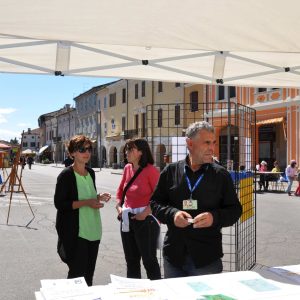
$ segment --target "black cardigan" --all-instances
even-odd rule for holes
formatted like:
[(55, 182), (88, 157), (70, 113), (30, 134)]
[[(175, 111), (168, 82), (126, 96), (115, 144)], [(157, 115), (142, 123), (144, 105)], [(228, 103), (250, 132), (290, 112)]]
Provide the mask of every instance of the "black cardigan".
[[(77, 240), (79, 232), (79, 209), (73, 209), (72, 205), (74, 201), (78, 201), (78, 193), (76, 179), (72, 166), (71, 166), (64, 169), (58, 176), (56, 186), (54, 198), (54, 203), (57, 210), (56, 221), (56, 228), (58, 235), (58, 239), (57, 250), (60, 257), (66, 263), (72, 258), (73, 250), (76, 245)], [(90, 174), (92, 179), (96, 190), (95, 179), (95, 173), (92, 168), (86, 168)]]

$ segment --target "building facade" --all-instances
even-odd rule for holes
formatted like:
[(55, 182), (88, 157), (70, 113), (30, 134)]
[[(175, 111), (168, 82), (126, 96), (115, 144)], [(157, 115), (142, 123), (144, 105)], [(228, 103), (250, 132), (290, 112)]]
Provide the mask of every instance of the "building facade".
[(39, 150), (40, 146), (40, 128), (32, 129), (28, 128), (28, 130), (27, 131), (22, 133), (22, 146), (23, 150), (29, 149), (35, 152), (36, 152)]
[(66, 104), (64, 107), (56, 111), (44, 114), (39, 117), (38, 121), (40, 128), (40, 147), (43, 151), (39, 153), (40, 161), (47, 159), (53, 162), (61, 162), (64, 160), (66, 153), (66, 144), (70, 138), (75, 134), (76, 122), (77, 115), (75, 108), (72, 108), (70, 104)]
[[(147, 138), (154, 155), (156, 166), (161, 167), (163, 163), (163, 158), (168, 150), (166, 145), (170, 144), (169, 140), (173, 134), (172, 130), (163, 125), (164, 114), (164, 106), (171, 105), (182, 104), (184, 100), (184, 85), (177, 83), (173, 83), (133, 80), (127, 80), (123, 79), (107, 86), (105, 90), (99, 90), (97, 93), (100, 99), (101, 123), (98, 128), (101, 128), (101, 164), (113, 167), (121, 167), (125, 164), (124, 147), (127, 139), (134, 138)], [(155, 104), (160, 104), (157, 111), (149, 113), (149, 109)], [(154, 128), (159, 128), (160, 132), (155, 137)], [(173, 123), (174, 119), (168, 121)]]
[[(205, 86), (201, 85), (193, 85), (194, 88), (202, 86), (204, 87), (198, 102), (202, 103), (207, 111), (220, 109), (230, 101), (236, 103), (252, 108), (256, 110), (256, 119), (252, 125), (256, 124), (256, 132), (254, 146), (252, 150), (252, 154), (256, 159), (256, 163), (265, 160), (268, 164), (268, 169), (272, 170), (274, 161), (277, 160), (282, 171), (289, 164), (290, 160), (295, 159), (298, 163), (300, 159), (300, 98), (298, 89), (276, 88), (260, 88), (238, 87), (232, 87), (209, 85)], [(218, 132), (218, 136), (226, 140), (226, 133), (227, 125), (223, 124)], [(243, 124), (239, 124), (238, 128), (233, 128), (233, 133), (243, 130)], [(240, 152), (242, 153), (248, 145), (244, 143), (240, 142)], [(186, 102), (191, 101), (186, 94)], [(209, 105), (214, 107), (205, 106), (205, 103), (210, 103)], [(223, 111), (226, 116), (226, 111)], [(221, 139), (218, 143), (221, 144)]]
[[(93, 147), (91, 159), (90, 164), (93, 168), (99, 166), (100, 162), (99, 158), (100, 152), (98, 144), (101, 144), (99, 138), (100, 134), (99, 132), (100, 120), (98, 121), (100, 110), (99, 104), (101, 101), (97, 93), (102, 90), (105, 90), (106, 87), (115, 83), (113, 82), (107, 84), (96, 86), (74, 98), (77, 115), (76, 120), (76, 134), (82, 134), (86, 136), (91, 139), (93, 143)], [(103, 107), (107, 105), (107, 98), (103, 97)]]
[[(300, 160), (300, 98), (298, 89), (276, 89), (190, 84), (171, 82), (147, 81), (121, 79), (117, 81), (95, 87), (74, 98), (76, 109), (62, 111), (58, 111), (41, 116), (39, 120), (41, 131), (40, 146), (51, 145), (51, 150), (57, 157), (52, 156), (53, 160), (63, 160), (65, 151), (64, 144), (74, 134), (83, 134), (89, 137), (93, 142), (92, 166), (100, 166), (121, 167), (125, 164), (124, 147), (127, 139), (136, 137), (147, 138), (153, 152), (156, 166), (162, 168), (169, 159), (174, 151), (174, 137), (184, 137), (186, 127), (196, 120), (208, 119), (212, 111), (221, 113), (224, 121), (227, 115), (229, 123), (234, 115), (234, 111), (224, 109), (229, 102), (256, 110), (256, 120), (251, 121), (251, 126), (256, 125), (256, 133), (255, 137), (249, 137), (246, 132), (242, 132), (245, 124), (216, 123), (218, 140), (216, 150), (216, 154), (222, 162), (231, 158), (226, 149), (230, 143), (237, 143), (234, 139), (239, 135), (243, 137), (238, 143), (238, 148), (241, 153), (246, 153), (245, 148), (249, 146), (250, 138), (254, 141), (251, 151), (251, 161), (256, 157), (256, 163), (262, 160), (267, 161), (270, 170), (276, 159), (283, 171), (291, 159)], [(240, 157), (237, 163), (246, 164), (246, 158)], [(229, 124), (232, 135), (228, 138), (228, 132)]]
[(56, 151), (56, 161), (62, 161), (66, 158), (67, 154), (67, 145), (70, 139), (75, 135), (76, 129), (76, 120), (77, 116), (76, 109), (67, 104), (64, 108), (59, 111), (56, 118), (57, 118), (57, 128)]

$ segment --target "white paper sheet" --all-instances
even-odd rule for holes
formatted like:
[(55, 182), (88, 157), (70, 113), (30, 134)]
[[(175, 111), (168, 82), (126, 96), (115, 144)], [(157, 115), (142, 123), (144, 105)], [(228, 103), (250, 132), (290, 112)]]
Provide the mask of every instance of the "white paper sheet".
[(294, 282), (300, 285), (300, 265), (290, 265), (292, 266), (288, 266), (274, 267), (268, 268), (268, 271), (276, 274), (284, 278), (290, 280), (288, 281)]
[[(111, 284), (104, 286), (87, 287), (82, 283), (71, 282), (66, 280), (48, 281), (42, 281), (42, 285), (41, 292), (46, 291), (43, 295), (45, 300), (93, 300), (97, 299), (106, 300), (134, 300), (138, 299), (153, 300), (180, 300), (184, 299), (193, 300), (265, 300), (300, 300), (300, 285), (296, 283), (292, 284), (292, 279), (298, 282), (300, 270), (300, 266), (288, 266), (286, 267), (271, 268), (271, 272), (275, 272), (279, 275), (288, 276), (290, 283), (281, 283), (279, 279), (275, 280), (266, 278), (253, 271), (233, 272), (211, 275), (189, 277), (151, 281), (147, 279), (132, 279), (111, 275)], [(36, 299), (42, 299), (40, 293), (36, 293)]]
[(133, 279), (127, 278), (111, 275), (111, 285), (110, 285), (113, 296), (111, 299), (125, 300), (130, 299), (140, 299), (155, 300), (160, 299), (159, 296), (152, 283), (153, 281), (146, 279)]
[(40, 294), (44, 300), (91, 300), (102, 299), (95, 294), (92, 289), (89, 288), (86, 283), (84, 277), (79, 278), (69, 279), (47, 280), (41, 280), (41, 285)]

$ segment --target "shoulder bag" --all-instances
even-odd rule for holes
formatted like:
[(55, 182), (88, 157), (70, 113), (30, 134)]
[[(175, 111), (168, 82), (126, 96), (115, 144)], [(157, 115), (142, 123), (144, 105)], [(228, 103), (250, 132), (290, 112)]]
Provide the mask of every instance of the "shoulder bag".
[[(144, 168), (139, 167), (139, 168), (134, 175), (130, 180), (124, 189), (122, 195), (122, 197), (120, 205), (122, 207), (125, 201), (126, 191), (127, 193), (127, 191), (134, 181), (136, 179), (143, 169)], [(119, 214), (117, 218), (120, 222), (121, 219), (121, 217)]]

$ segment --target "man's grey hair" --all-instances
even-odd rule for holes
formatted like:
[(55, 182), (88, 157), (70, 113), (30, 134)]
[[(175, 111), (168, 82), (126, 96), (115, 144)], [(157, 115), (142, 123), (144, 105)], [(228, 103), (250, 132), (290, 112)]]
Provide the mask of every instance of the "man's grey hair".
[(205, 121), (200, 121), (190, 124), (188, 128), (187, 128), (185, 133), (186, 137), (191, 139), (195, 137), (198, 133), (199, 131), (204, 130), (209, 131), (207, 132), (215, 133), (215, 130), (213, 126), (209, 123)]

